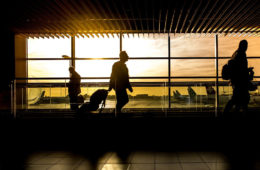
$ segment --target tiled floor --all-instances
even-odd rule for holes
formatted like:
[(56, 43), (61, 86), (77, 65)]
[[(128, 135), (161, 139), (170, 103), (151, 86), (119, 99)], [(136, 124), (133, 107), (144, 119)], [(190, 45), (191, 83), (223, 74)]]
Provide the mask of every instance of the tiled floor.
[(171, 153), (159, 152), (133, 152), (129, 154), (123, 156), (119, 156), (116, 152), (109, 152), (102, 155), (93, 163), (93, 161), (88, 160), (87, 156), (65, 152), (43, 152), (39, 153), (36, 153), (29, 156), (25, 164), (25, 170), (97, 170), (162, 170), (228, 170), (228, 163), (223, 155), (218, 153), (206, 152), (175, 152)]

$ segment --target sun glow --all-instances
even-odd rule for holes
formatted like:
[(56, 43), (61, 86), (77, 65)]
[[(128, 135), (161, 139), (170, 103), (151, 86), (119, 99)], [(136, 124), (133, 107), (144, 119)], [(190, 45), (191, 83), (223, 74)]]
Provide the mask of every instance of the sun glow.
[[(164, 35), (154, 35), (141, 34), (141, 36), (125, 35), (122, 40), (123, 44), (122, 49), (126, 51), (130, 57), (149, 57), (152, 59), (146, 60), (141, 59), (135, 60), (130, 60), (126, 63), (129, 69), (129, 75), (132, 77), (143, 77), (147, 76), (151, 77), (155, 76), (160, 77), (168, 76), (168, 60), (162, 59), (153, 60), (152, 57), (168, 57), (168, 37)], [(80, 60), (76, 60), (76, 69), (82, 77), (109, 77), (111, 73), (111, 69), (114, 62), (118, 61), (118, 59), (120, 48), (120, 42), (119, 37), (115, 35), (114, 37), (105, 37), (75, 38), (75, 56)], [(28, 77), (69, 77), (68, 67), (70, 63), (68, 59), (62, 60), (64, 55), (71, 56), (71, 40), (67, 38), (63, 39), (41, 39), (43, 38), (35, 39), (28, 38), (28, 59), (40, 58), (45, 60), (28, 60)], [(175, 37), (171, 37), (171, 57), (202, 56), (208, 57), (213, 56), (214, 48), (214, 38), (191, 38), (183, 36)], [(212, 65), (207, 64), (208, 60), (192, 60), (172, 60), (171, 63), (172, 67), (171, 71), (173, 76), (184, 76), (193, 75), (204, 76), (209, 73), (215, 74), (215, 70), (214, 61)], [(219, 56), (231, 56), (232, 54), (237, 48), (239, 42), (242, 38), (219, 37)], [(249, 45), (247, 53), (248, 56), (260, 56), (259, 50), (260, 38), (251, 37), (247, 38)], [(249, 66), (255, 67), (255, 75), (259, 75), (260, 69), (256, 66), (259, 61), (257, 60), (249, 60)], [(226, 61), (220, 59), (220, 63), (224, 64)], [(56, 58), (59, 60), (46, 60), (46, 59)], [(95, 58), (103, 58), (102, 60), (98, 60)], [(84, 60), (83, 58), (88, 58), (88, 60)], [(201, 63), (204, 61), (207, 63)]]

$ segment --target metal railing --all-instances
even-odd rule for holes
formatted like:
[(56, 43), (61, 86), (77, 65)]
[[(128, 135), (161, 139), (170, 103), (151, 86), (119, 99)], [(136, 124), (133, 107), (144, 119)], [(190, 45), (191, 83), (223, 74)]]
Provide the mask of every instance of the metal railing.
[[(215, 110), (219, 110), (232, 95), (232, 89), (229, 85), (228, 81), (219, 81), (218, 86), (216, 86), (216, 81), (193, 81), (187, 82), (175, 81), (168, 83), (167, 77), (130, 77), (131, 80), (144, 80), (141, 82), (133, 82), (131, 83), (134, 89), (136, 88), (145, 87), (151, 91), (153, 91), (153, 88), (160, 88), (161, 95), (153, 96), (142, 94), (130, 95), (130, 103), (128, 110), (139, 108), (146, 109), (158, 108), (167, 115), (167, 112), (172, 111), (184, 110), (187, 111), (197, 111), (201, 112), (205, 111), (218, 112)], [(28, 110), (37, 108), (37, 106), (39, 110), (44, 105), (35, 105), (32, 108), (28, 103), (28, 89), (35, 89), (40, 88), (44, 89), (49, 88), (49, 94), (47, 98), (45, 95), (45, 100), (50, 100), (49, 104), (53, 104), (54, 100), (59, 100), (53, 96), (51, 91), (55, 88), (63, 88), (64, 92), (62, 97), (67, 98), (67, 87), (69, 79), (68, 77), (60, 77), (58, 78), (18, 78), (14, 80), (11, 86), (11, 93), (12, 99), (11, 103), (12, 107), (12, 112), (16, 117), (16, 112), (20, 109), (24, 110), (24, 109)], [(104, 88), (108, 88), (109, 82), (81, 82), (81, 88), (92, 89)], [(201, 79), (205, 78), (215, 80), (217, 77), (172, 77), (170, 78), (175, 80), (188, 79)], [(89, 78), (83, 77), (81, 81), (88, 80), (109, 79), (109, 77), (99, 77)], [(206, 93), (206, 86), (210, 86), (214, 87), (215, 93), (211, 94)], [(192, 97), (187, 91), (187, 87), (192, 87), (196, 95)], [(255, 99), (257, 95), (256, 107), (260, 107), (260, 100), (258, 103), (258, 99), (260, 96), (259, 92), (255, 92)], [(182, 94), (181, 92), (180, 96), (176, 95), (177, 90), (185, 89), (186, 93)], [(40, 80), (43, 81), (53, 80), (62, 81), (64, 82), (36, 82)], [(115, 103), (115, 99), (112, 98), (115, 96), (110, 96), (112, 107), (114, 107)], [(65, 107), (62, 109), (69, 109), (69, 104), (66, 99)], [(46, 109), (53, 109), (53, 106), (49, 105), (43, 107)], [(220, 103), (216, 103), (217, 95), (222, 101)], [(143, 106), (137, 105), (136, 101), (143, 102)], [(216, 93), (217, 89), (223, 88), (223, 91), (220, 90), (220, 94)], [(144, 106), (146, 101), (149, 101), (151, 105)], [(168, 88), (171, 87), (170, 97), (168, 94)], [(155, 80), (151, 82), (145, 82), (146, 79)], [(158, 79), (164, 79), (165, 81), (160, 82), (156, 81)], [(260, 85), (260, 81), (257, 81), (256, 84)], [(89, 92), (88, 97), (92, 94)], [(156, 105), (158, 106), (153, 106), (152, 104)], [(171, 106), (168, 105), (169, 102)]]

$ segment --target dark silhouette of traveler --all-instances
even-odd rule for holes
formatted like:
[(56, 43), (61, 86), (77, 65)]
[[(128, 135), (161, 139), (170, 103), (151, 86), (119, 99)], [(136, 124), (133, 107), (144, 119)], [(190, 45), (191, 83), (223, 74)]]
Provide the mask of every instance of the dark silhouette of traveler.
[(76, 110), (74, 111), (78, 110), (79, 103), (78, 102), (78, 96), (81, 92), (80, 86), (81, 76), (75, 71), (74, 67), (69, 67), (70, 76), (70, 80), (68, 86), (68, 91), (70, 100), (70, 104), (71, 110)]
[(128, 69), (125, 63), (126, 62), (127, 62), (129, 57), (127, 53), (125, 51), (121, 51), (119, 57), (120, 55), (120, 61), (117, 62), (113, 64), (112, 71), (110, 79), (110, 83), (108, 91), (110, 91), (113, 89), (115, 90), (117, 102), (116, 107), (116, 113), (121, 113), (121, 110), (129, 101), (126, 89), (129, 89), (130, 92), (134, 92), (133, 91), (132, 87), (129, 81), (129, 76)]
[(208, 95), (214, 95), (215, 93), (215, 89), (210, 85), (207, 84), (205, 85), (206, 89)]
[(246, 113), (248, 108), (248, 104), (250, 99), (249, 88), (250, 83), (253, 78), (253, 74), (252, 68), (248, 68), (248, 63), (246, 53), (246, 51), (248, 47), (248, 42), (245, 40), (241, 40), (243, 41), (240, 41), (238, 49), (236, 50), (232, 56), (231, 60), (229, 60), (228, 65), (230, 66), (231, 72), (231, 76), (230, 80), (233, 90), (233, 95), (226, 105), (224, 111), (224, 117), (235, 105), (235, 112), (239, 112), (242, 108), (242, 113)]

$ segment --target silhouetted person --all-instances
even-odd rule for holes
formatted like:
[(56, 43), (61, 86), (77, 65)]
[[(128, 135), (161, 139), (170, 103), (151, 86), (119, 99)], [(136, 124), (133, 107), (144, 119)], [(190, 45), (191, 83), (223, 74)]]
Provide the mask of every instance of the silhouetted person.
[(215, 93), (215, 89), (210, 85), (206, 85), (208, 84), (205, 85), (206, 89), (208, 95), (214, 95)]
[(70, 100), (70, 104), (71, 110), (77, 110), (79, 105), (78, 102), (78, 96), (81, 92), (80, 86), (81, 76), (75, 71), (74, 67), (69, 67), (70, 76), (70, 80), (68, 86), (68, 91)]
[(120, 54), (120, 61), (117, 62), (113, 64), (112, 71), (110, 79), (109, 91), (111, 91), (113, 89), (115, 90), (117, 102), (116, 107), (116, 111), (117, 113), (121, 113), (121, 110), (125, 104), (127, 104), (129, 101), (126, 89), (129, 89), (130, 92), (134, 92), (133, 91), (132, 87), (129, 81), (129, 76), (128, 69), (125, 63), (126, 62), (128, 61), (128, 55), (125, 51), (121, 51)]
[(232, 56), (231, 60), (229, 61), (228, 65), (230, 65), (231, 71), (231, 79), (230, 79), (233, 90), (233, 95), (231, 99), (227, 104), (224, 110), (224, 114), (228, 113), (232, 108), (234, 105), (235, 107), (235, 112), (239, 112), (241, 108), (245, 113), (247, 111), (250, 98), (249, 89), (250, 80), (254, 79), (253, 78), (253, 73), (252, 68), (248, 68), (248, 63), (247, 59), (246, 52), (248, 46), (248, 42), (245, 40), (241, 40), (243, 41), (240, 41), (238, 49), (236, 50)]

